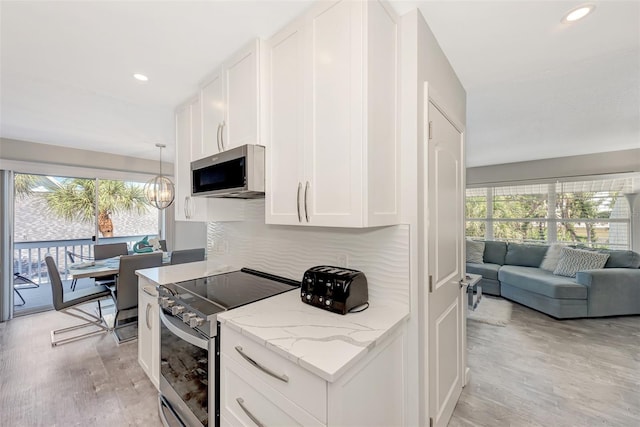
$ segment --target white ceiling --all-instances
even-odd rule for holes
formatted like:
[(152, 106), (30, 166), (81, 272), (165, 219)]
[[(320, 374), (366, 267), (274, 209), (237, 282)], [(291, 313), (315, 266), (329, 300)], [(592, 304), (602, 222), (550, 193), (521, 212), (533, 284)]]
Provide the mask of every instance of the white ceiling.
[[(61, 1), (0, 1), (0, 133), (2, 137), (157, 159), (157, 141), (168, 145), (167, 159), (173, 156), (173, 108), (196, 91), (198, 82), (225, 58), (254, 37), (266, 38), (311, 5), (310, 1)], [(572, 25), (560, 24), (561, 15), (583, 1), (448, 1), (391, 1), (400, 14), (418, 5), (467, 91), (467, 165), (471, 166), (636, 148), (640, 148), (640, 1), (597, 1), (595, 13)], [(135, 71), (149, 75), (150, 81), (142, 84), (131, 77)]]

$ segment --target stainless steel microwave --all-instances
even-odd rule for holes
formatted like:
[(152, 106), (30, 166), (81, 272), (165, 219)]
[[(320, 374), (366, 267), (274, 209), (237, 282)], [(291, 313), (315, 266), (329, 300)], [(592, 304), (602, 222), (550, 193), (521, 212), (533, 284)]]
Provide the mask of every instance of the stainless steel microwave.
[(265, 147), (258, 145), (244, 145), (195, 161), (191, 162), (191, 196), (225, 197), (232, 198), (259, 198), (264, 197), (265, 177)]

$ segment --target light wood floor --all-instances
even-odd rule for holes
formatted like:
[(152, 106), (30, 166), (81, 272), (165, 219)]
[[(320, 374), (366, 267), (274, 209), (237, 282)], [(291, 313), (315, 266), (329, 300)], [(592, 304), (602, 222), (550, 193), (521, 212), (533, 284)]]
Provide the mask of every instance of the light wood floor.
[(569, 426), (586, 427), (598, 426), (633, 427), (640, 426), (640, 316), (569, 320), (558, 320), (514, 303), (511, 323), (503, 327), (468, 321), (469, 364), (472, 372), (469, 384), (464, 388), (449, 426), (534, 426), (557, 427)]
[(137, 362), (137, 341), (117, 345), (112, 335), (108, 333), (52, 348), (50, 344), (50, 330), (75, 324), (80, 322), (59, 312), (52, 311), (17, 318), (0, 324), (0, 427), (55, 426), (161, 426), (157, 413), (157, 392)]
[[(468, 326), (469, 361), (472, 371), (471, 381), (463, 391), (449, 426), (543, 426), (547, 427), (640, 426), (640, 316), (581, 320), (559, 321), (514, 303), (512, 321), (505, 327), (470, 322)], [(137, 363), (137, 342), (117, 345), (111, 335), (103, 335), (55, 348), (50, 348), (49, 331), (76, 322), (62, 314), (53, 311), (19, 318), (0, 324), (0, 426), (159, 426), (156, 391)]]

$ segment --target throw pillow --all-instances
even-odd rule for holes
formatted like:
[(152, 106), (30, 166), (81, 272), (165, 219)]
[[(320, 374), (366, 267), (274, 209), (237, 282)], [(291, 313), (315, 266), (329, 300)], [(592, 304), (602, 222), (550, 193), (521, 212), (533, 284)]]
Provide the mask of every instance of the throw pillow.
[(483, 258), (485, 243), (480, 241), (466, 240), (466, 263), (484, 264)]
[(574, 249), (566, 247), (561, 248), (561, 255), (560, 260), (556, 268), (553, 272), (554, 275), (560, 275), (570, 277), (575, 277), (578, 271), (603, 268), (607, 261), (610, 255), (584, 250)]
[(541, 269), (552, 272), (555, 270), (560, 260), (562, 248), (566, 245), (559, 243), (554, 243), (548, 248), (546, 253), (540, 266)]

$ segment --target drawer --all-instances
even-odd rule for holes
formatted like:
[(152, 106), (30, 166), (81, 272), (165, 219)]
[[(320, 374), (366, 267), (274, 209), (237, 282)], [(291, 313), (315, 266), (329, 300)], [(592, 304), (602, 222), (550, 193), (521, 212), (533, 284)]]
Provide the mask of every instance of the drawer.
[[(223, 325), (220, 332), (221, 348), (221, 354), (225, 355), (252, 373), (259, 379), (311, 414), (319, 420), (326, 423), (327, 415), (327, 385), (326, 381), (261, 345)], [(286, 376), (287, 381), (276, 378), (264, 371), (272, 372), (275, 376)], [(255, 364), (246, 359), (242, 354), (254, 361)]]
[(280, 394), (276, 392), (264, 383), (255, 379), (255, 375), (242, 367), (225, 355), (221, 355), (221, 426), (244, 426), (248, 427), (265, 426), (325, 426), (310, 414)]

